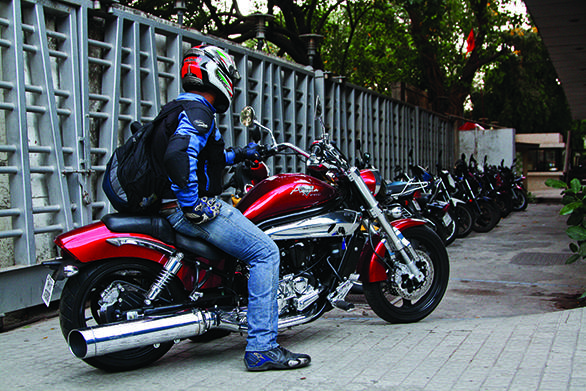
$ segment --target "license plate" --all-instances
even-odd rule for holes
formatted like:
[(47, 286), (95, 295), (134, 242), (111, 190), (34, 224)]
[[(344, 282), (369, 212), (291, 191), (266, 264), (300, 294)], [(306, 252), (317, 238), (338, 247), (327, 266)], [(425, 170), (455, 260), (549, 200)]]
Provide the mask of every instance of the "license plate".
[(413, 205), (417, 211), (421, 212), (422, 210), (422, 209), (418, 202), (414, 199), (413, 201)]
[(452, 220), (451, 216), (447, 213), (446, 213), (443, 218), (444, 225), (447, 226), (451, 224), (453, 220)]
[(51, 274), (48, 274), (45, 283), (44, 288), (42, 294), (42, 299), (48, 308), (49, 307), (51, 300), (53, 289), (54, 289), (55, 281), (52, 277)]

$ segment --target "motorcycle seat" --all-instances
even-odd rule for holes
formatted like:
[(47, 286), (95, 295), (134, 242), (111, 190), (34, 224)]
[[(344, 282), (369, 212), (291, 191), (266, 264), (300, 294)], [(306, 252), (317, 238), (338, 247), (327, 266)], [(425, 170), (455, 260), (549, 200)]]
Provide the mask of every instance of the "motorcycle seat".
[(388, 182), (386, 185), (386, 196), (395, 195), (393, 196), (401, 195), (406, 196), (404, 195), (409, 195), (413, 193), (417, 190), (421, 188), (419, 185), (412, 185), (407, 182), (398, 181), (394, 182)]
[(156, 215), (130, 215), (118, 213), (114, 213), (103, 216), (102, 221), (108, 229), (114, 232), (136, 233), (148, 235), (181, 249), (205, 258), (211, 261), (218, 260), (225, 258), (224, 252), (206, 241), (196, 238), (186, 236), (176, 232), (168, 221), (163, 217)]

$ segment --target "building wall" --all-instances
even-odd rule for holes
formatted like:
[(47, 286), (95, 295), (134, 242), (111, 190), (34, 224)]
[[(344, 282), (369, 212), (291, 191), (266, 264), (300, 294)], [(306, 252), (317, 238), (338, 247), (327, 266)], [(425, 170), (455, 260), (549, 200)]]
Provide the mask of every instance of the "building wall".
[(459, 142), (459, 154), (465, 154), (467, 159), (473, 154), (479, 165), (483, 163), (485, 156), (487, 157), (487, 164), (499, 166), (504, 159), (504, 165), (510, 167), (513, 163), (515, 156), (515, 129), (507, 129), (483, 130), (467, 130), (458, 132)]

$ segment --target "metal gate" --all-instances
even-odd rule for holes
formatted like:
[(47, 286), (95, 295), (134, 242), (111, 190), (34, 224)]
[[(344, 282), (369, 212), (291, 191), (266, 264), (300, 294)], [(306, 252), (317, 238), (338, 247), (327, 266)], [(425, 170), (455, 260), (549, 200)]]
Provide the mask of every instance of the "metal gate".
[[(116, 7), (106, 11), (94, 9), (94, 1), (10, 0), (0, 4), (0, 314), (38, 304), (46, 270), (39, 266), (40, 261), (56, 255), (52, 240), (57, 234), (92, 222), (113, 211), (101, 190), (101, 180), (110, 152), (129, 135), (129, 123), (153, 119), (162, 105), (181, 93), (179, 73), (183, 51), (203, 42), (225, 47), (234, 57), (243, 77), (236, 87), (233, 105), (227, 113), (217, 117), (226, 145), (244, 145), (249, 141), (247, 129), (238, 124), (238, 111), (246, 105), (253, 105), (262, 123), (276, 130), (277, 140), (291, 142), (304, 147), (321, 133), (314, 117), (315, 98), (319, 96), (324, 104), (326, 126), (345, 154), (355, 157), (356, 141), (360, 139), (385, 177), (390, 178), (395, 165), (406, 166), (407, 152), (412, 148), (417, 162), (434, 165), (440, 148), (446, 161), (452, 161), (454, 154), (453, 124), (446, 118), (348, 84), (342, 84), (323, 73), (198, 33), (135, 11)], [(304, 167), (297, 158), (274, 157), (271, 163), (273, 173), (300, 171)]]

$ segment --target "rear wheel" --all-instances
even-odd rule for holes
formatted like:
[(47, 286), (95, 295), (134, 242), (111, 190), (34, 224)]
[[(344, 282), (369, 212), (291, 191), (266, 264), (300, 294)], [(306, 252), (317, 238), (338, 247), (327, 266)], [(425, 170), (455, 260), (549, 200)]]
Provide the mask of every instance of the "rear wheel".
[(453, 214), (449, 212), (445, 215), (448, 216), (451, 221), (446, 227), (443, 220), (439, 218), (430, 216), (427, 217), (433, 224), (435, 227), (435, 232), (440, 238), (443, 242), (446, 247), (455, 241), (457, 229), (455, 220), (452, 215)]
[[(77, 275), (69, 279), (65, 285), (62, 293), (60, 305), (60, 323), (62, 332), (66, 340), (71, 330), (78, 329), (125, 320), (122, 314), (133, 309), (138, 309), (142, 307), (145, 293), (155, 280), (161, 269), (161, 265), (152, 262), (135, 259), (119, 259), (84, 269)], [(173, 342), (166, 342), (85, 359), (86, 363), (100, 369), (114, 372), (135, 369), (149, 364), (160, 358), (173, 346)], [(173, 279), (153, 305), (169, 304), (181, 302), (185, 296), (182, 286), (178, 280)]]
[(415, 262), (418, 267), (425, 275), (425, 280), (421, 285), (405, 288), (409, 283), (404, 269), (405, 265), (399, 265), (393, 270), (388, 271), (388, 280), (363, 284), (364, 292), (367, 301), (375, 313), (380, 317), (390, 323), (411, 323), (419, 321), (432, 313), (444, 296), (448, 284), (449, 272), (449, 262), (447, 253), (441, 239), (431, 229), (421, 226), (406, 228), (402, 233), (411, 244), (421, 259)]

